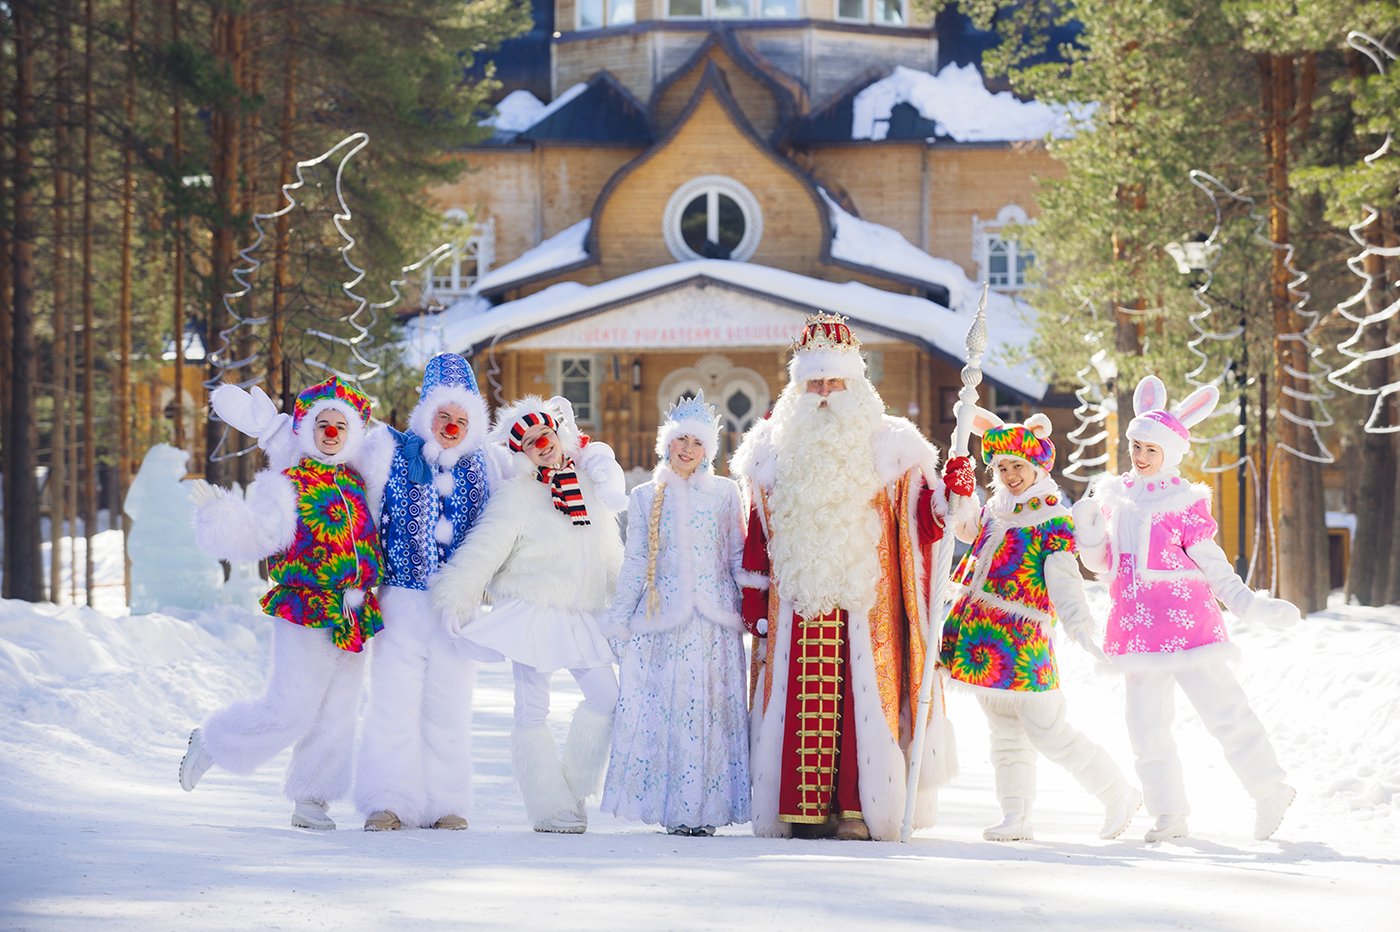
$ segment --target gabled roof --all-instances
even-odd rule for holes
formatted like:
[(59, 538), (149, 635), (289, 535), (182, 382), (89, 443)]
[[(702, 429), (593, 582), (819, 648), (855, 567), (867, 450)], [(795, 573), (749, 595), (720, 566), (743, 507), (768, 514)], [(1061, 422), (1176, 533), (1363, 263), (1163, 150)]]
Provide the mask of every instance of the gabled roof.
[[(964, 365), (966, 335), (974, 317), (979, 289), (964, 277), (955, 284), (953, 308), (944, 308), (921, 297), (887, 292), (859, 282), (836, 283), (754, 263), (719, 260), (699, 260), (658, 266), (589, 286), (574, 282), (563, 282), (517, 300), (490, 307), (478, 298), (466, 297), (438, 315), (419, 318), (406, 326), (405, 351), (410, 356), (452, 351), (466, 354), (501, 341), (515, 339), (638, 302), (666, 292), (698, 284), (722, 287), (751, 294), (803, 313), (819, 309), (841, 314), (857, 325), (909, 342), (956, 365)], [(982, 367), (986, 380), (1016, 396), (1033, 401), (1043, 398), (1048, 385), (1025, 362), (1009, 362), (1009, 357), (1024, 346), (1030, 335), (1029, 307), (1009, 296), (991, 293), (987, 304), (987, 325), (992, 341)]]
[(626, 146), (647, 146), (654, 140), (655, 134), (644, 105), (608, 72), (602, 71), (590, 78), (585, 89), (516, 136), (516, 141), (527, 142), (541, 141), (612, 144)]

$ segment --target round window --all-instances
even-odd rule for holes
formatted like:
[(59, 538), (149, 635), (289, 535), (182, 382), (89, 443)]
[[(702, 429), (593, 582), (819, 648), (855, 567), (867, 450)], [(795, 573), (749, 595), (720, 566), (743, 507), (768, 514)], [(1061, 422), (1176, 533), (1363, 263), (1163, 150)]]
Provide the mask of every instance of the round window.
[(761, 214), (757, 202), (745, 187), (732, 179), (721, 176), (708, 176), (692, 180), (673, 193), (666, 210), (663, 231), (668, 248), (677, 259), (749, 259), (756, 249), (762, 232)]

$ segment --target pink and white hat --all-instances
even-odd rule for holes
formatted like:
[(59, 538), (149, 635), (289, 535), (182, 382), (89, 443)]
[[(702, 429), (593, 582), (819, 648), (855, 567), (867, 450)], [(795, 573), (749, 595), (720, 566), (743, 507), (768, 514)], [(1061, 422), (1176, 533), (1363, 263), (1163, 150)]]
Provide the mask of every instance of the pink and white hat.
[(1163, 469), (1173, 469), (1178, 466), (1189, 449), (1191, 439), (1190, 428), (1201, 422), (1213, 412), (1219, 401), (1219, 391), (1215, 386), (1209, 385), (1196, 389), (1182, 402), (1171, 409), (1167, 410), (1167, 394), (1164, 384), (1155, 376), (1150, 375), (1143, 378), (1136, 387), (1133, 400), (1135, 417), (1129, 423), (1126, 434), (1129, 439), (1154, 444), (1163, 450), (1164, 458)]

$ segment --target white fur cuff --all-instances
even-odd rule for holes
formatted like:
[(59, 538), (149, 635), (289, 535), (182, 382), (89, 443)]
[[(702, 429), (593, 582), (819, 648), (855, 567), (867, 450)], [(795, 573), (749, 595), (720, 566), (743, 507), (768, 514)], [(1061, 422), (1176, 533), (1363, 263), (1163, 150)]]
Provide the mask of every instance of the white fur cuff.
[(770, 588), (771, 580), (768, 575), (748, 570), (741, 570), (735, 573), (735, 580), (742, 588), (749, 588), (761, 591), (766, 591)]

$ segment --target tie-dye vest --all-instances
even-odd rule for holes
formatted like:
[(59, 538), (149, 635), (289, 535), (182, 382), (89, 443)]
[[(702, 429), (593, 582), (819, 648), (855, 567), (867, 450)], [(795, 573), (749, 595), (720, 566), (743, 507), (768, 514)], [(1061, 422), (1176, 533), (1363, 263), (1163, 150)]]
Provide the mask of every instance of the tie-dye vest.
[(942, 630), (940, 661), (957, 681), (988, 689), (1032, 693), (1059, 689), (1058, 673), (1049, 631), (1056, 619), (1046, 583), (1045, 559), (1057, 551), (1075, 552), (1072, 520), (1058, 490), (1019, 504), (1008, 514), (993, 514), (984, 506), (976, 539), (955, 570), (952, 581), (962, 590)]
[[(274, 585), (260, 602), (266, 613), (306, 627), (330, 628), (335, 646), (356, 653), (384, 626), (374, 588), (381, 580), (383, 563), (379, 539), (367, 501), (364, 478), (352, 467), (327, 465), (307, 458), (282, 472), (292, 484), (297, 504), (297, 527), (292, 545), (268, 559), (269, 575)], [(364, 602), (356, 608), (345, 605), (346, 590), (358, 590), (364, 593)]]

